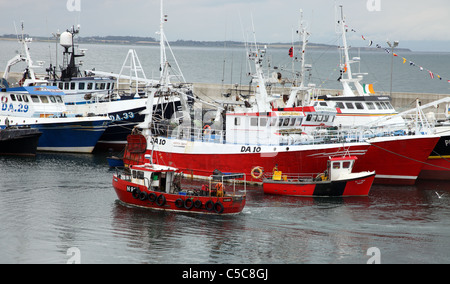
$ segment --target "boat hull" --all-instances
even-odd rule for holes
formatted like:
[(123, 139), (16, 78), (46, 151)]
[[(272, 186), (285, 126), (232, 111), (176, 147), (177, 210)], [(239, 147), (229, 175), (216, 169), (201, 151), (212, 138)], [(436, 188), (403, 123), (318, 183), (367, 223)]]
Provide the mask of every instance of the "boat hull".
[(308, 183), (304, 182), (282, 181), (265, 180), (263, 184), (263, 189), (265, 194), (276, 195), (306, 197), (343, 197), (364, 196), (368, 196), (375, 179), (375, 173), (373, 173), (364, 177), (352, 180), (329, 181)]
[[(326, 144), (320, 145), (288, 146), (249, 146), (178, 140), (174, 139), (156, 138), (154, 149), (152, 141), (148, 142), (146, 154), (153, 154), (153, 162), (182, 169), (185, 174), (200, 177), (208, 177), (216, 168), (226, 172), (241, 172), (250, 175), (253, 168), (258, 167), (271, 172), (274, 166), (278, 165), (280, 170), (287, 173), (321, 173), (325, 171), (329, 157), (340, 156), (347, 154), (358, 157), (354, 172), (369, 172), (376, 171), (377, 175), (375, 180), (375, 184), (404, 185), (414, 185), (427, 158), (440, 138), (436, 136), (402, 136), (370, 139), (367, 143)], [(144, 154), (134, 155), (126, 152), (124, 159), (125, 164), (136, 165), (145, 163)], [(261, 180), (253, 177), (250, 181), (260, 183)]]
[(37, 148), (38, 151), (59, 152), (82, 153), (92, 153), (99, 139), (106, 129), (110, 122), (109, 118), (89, 117), (54, 118), (32, 118), (10, 117), (9, 118), (11, 125), (22, 127), (28, 127), (39, 130), (42, 134), (39, 140)]
[(271, 171), (276, 164), (282, 172), (297, 173), (321, 173), (327, 169), (327, 162), (330, 156), (341, 156), (348, 152), (353, 156), (362, 157), (370, 146), (366, 143), (355, 143), (344, 147), (337, 144), (333, 145), (327, 144), (323, 145), (287, 146), (248, 146), (228, 144), (222, 144), (203, 142), (192, 142), (175, 139), (165, 139), (159, 138), (155, 140), (155, 148), (150, 141), (144, 154), (136, 154), (125, 151), (124, 160), (125, 165), (137, 165), (145, 163), (144, 155), (153, 155), (153, 162), (159, 164), (178, 168), (186, 175), (199, 178), (207, 178), (217, 169), (223, 172), (239, 172), (244, 173), (250, 178), (246, 181), (257, 183), (262, 183), (260, 178), (251, 177), (252, 170), (256, 167), (260, 167), (267, 171)]
[(356, 162), (354, 169), (355, 172), (372, 171), (376, 171), (377, 175), (375, 181), (376, 184), (394, 185), (414, 185), (428, 158), (439, 140), (439, 136), (398, 136), (394, 137), (387, 137), (368, 140), (371, 146), (365, 155)]
[(429, 157), (419, 176), (419, 179), (428, 180), (437, 180), (450, 181), (450, 135), (441, 136), (441, 137), (435, 148)]
[(35, 156), (37, 151), (37, 147), (40, 136), (41, 137), (42, 133), (37, 130), (33, 129), (6, 129), (0, 131), (0, 155), (28, 156)]
[[(246, 203), (246, 195), (240, 195), (220, 197), (198, 196), (190, 196), (174, 194), (169, 194), (161, 192), (149, 191), (145, 186), (137, 185), (122, 179), (118, 175), (114, 175), (113, 180), (113, 186), (118, 197), (121, 202), (128, 205), (155, 210), (164, 211), (170, 211), (184, 213), (192, 213), (214, 215), (232, 215), (241, 213)], [(141, 193), (145, 193), (145, 195), (137, 194), (137, 190)], [(153, 194), (153, 199), (149, 198)], [(142, 197), (146, 195), (146, 199)]]

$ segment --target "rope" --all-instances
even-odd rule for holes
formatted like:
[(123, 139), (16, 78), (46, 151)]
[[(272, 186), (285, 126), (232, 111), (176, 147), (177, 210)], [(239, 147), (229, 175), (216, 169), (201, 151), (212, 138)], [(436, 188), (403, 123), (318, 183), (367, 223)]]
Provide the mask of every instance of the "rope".
[(450, 168), (443, 167), (434, 165), (429, 163), (417, 160), (403, 155), (401, 155), (392, 151), (385, 149), (379, 146), (373, 144), (369, 142), (366, 142), (373, 146), (378, 148), (387, 152), (404, 158), (410, 160), (426, 165), (431, 166), (437, 168), (443, 169), (449, 171), (450, 171)]

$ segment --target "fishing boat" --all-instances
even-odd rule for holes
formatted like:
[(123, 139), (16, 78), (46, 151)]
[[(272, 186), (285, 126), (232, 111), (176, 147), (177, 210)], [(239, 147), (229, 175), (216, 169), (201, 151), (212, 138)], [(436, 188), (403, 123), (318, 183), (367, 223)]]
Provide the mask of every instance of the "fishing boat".
[[(302, 68), (300, 73), (302, 77), (299, 87), (295, 86), (291, 88), (291, 93), (284, 107), (291, 108), (297, 105), (320, 107), (335, 107), (339, 109), (334, 122), (334, 126), (341, 130), (360, 128), (367, 138), (375, 138), (372, 146), (386, 149), (386, 143), (393, 143), (392, 138), (387, 137), (381, 146), (381, 139), (374, 137), (389, 135), (410, 144), (416, 138), (420, 140), (429, 136), (436, 136), (440, 137), (439, 143), (435, 144), (433, 148), (428, 147), (424, 149), (418, 148), (411, 149), (405, 144), (401, 147), (397, 146), (395, 151), (384, 151), (384, 154), (395, 154), (411, 161), (403, 165), (398, 165), (389, 169), (390, 174), (385, 170), (376, 169), (377, 175), (376, 183), (411, 184), (418, 178), (450, 179), (450, 164), (446, 158), (450, 156), (450, 147), (446, 147), (446, 141), (450, 141), (450, 132), (448, 127), (433, 127), (428, 124), (423, 110), (429, 107), (436, 107), (440, 103), (450, 102), (448, 98), (423, 106), (417, 104), (416, 108), (401, 113), (397, 112), (393, 106), (389, 95), (380, 95), (375, 92), (372, 84), (362, 84), (364, 73), (353, 73), (352, 64), (360, 63), (360, 57), (350, 58), (346, 35), (348, 30), (342, 7), (337, 29), (342, 36), (343, 45), (339, 48), (342, 52), (341, 57), (345, 60), (340, 64), (341, 75), (338, 80), (342, 83), (343, 89), (342, 93), (331, 95), (322, 95), (320, 91), (304, 85), (306, 69), (304, 64), (305, 60), (307, 38), (309, 34), (303, 26), (300, 27), (303, 45), (301, 54)], [(375, 156), (368, 155), (364, 158), (371, 161)], [(411, 171), (402, 169), (407, 166)], [(357, 165), (358, 170), (364, 169)], [(373, 166), (373, 162), (368, 162)]]
[(0, 117), (0, 129), (5, 129), (7, 125), (18, 127), (28, 127), (39, 130), (42, 134), (39, 140), (37, 150), (42, 151), (60, 152), (91, 153), (96, 145), (98, 140), (105, 130), (110, 122), (109, 117), (89, 116), (84, 116), (67, 112), (62, 97), (65, 95), (57, 87), (20, 87), (16, 88), (2, 89), (0, 93), (1, 100)]
[[(181, 183), (181, 172), (176, 168), (148, 163), (143, 165), (132, 166), (126, 171), (117, 172), (113, 177), (113, 186), (120, 201), (127, 205), (158, 210), (177, 212), (218, 215), (231, 215), (241, 213), (246, 203), (246, 187), (245, 182), (243, 193), (236, 189), (236, 179), (245, 180), (245, 174), (223, 174), (219, 173), (210, 176), (209, 183), (205, 184), (198, 188), (184, 187)], [(147, 156), (148, 161), (151, 161), (151, 157)]]
[[(88, 70), (81, 72), (81, 63), (77, 63), (76, 59), (86, 55), (86, 50), (81, 48), (81, 53), (77, 54), (75, 46), (75, 38), (81, 30), (73, 27), (60, 35), (60, 44), (63, 48), (63, 63), (60, 74), (57, 74), (55, 65), (47, 69), (49, 77), (49, 85), (57, 86), (66, 93), (65, 102), (69, 111), (80, 113), (93, 113), (97, 115), (106, 115), (110, 117), (111, 123), (97, 143), (96, 150), (109, 150), (122, 151), (126, 144), (126, 138), (133, 128), (144, 120), (144, 116), (140, 113), (145, 109), (147, 99), (146, 86), (157, 82), (147, 79), (136, 51), (132, 49), (129, 50), (119, 74), (110, 73), (93, 70)], [(179, 105), (179, 101), (175, 99), (170, 100), (166, 98), (159, 104), (155, 101), (154, 105), (155, 111), (163, 118), (169, 118), (176, 110)]]
[[(269, 168), (278, 163), (287, 173), (306, 172), (312, 173), (324, 171), (329, 157), (338, 157), (348, 153), (359, 158), (357, 163), (358, 171), (377, 171), (380, 183), (397, 184), (414, 184), (426, 158), (436, 144), (439, 138), (435, 136), (374, 137), (368, 138), (361, 135), (336, 134), (329, 135), (317, 129), (314, 125), (308, 126), (308, 115), (305, 110), (312, 112), (310, 117), (314, 117), (314, 112), (320, 112), (320, 107), (303, 108), (303, 117), (293, 109), (274, 110), (271, 103), (276, 99), (268, 95), (264, 78), (262, 63), (265, 55), (265, 49), (259, 48), (255, 42), (254, 49), (248, 50), (248, 58), (253, 61), (256, 69), (252, 80), (256, 87), (254, 97), (243, 105), (224, 105), (217, 107), (213, 113), (204, 112), (196, 99), (193, 111), (187, 105), (182, 103), (183, 111), (177, 114), (170, 122), (155, 128), (160, 129), (166, 128), (164, 132), (154, 132), (155, 125), (151, 117), (151, 98), (147, 110), (146, 120), (139, 127), (139, 131), (129, 137), (127, 148), (124, 155), (125, 166), (142, 164), (144, 155), (150, 155), (159, 164), (178, 168), (186, 174), (199, 178), (207, 178), (214, 169), (219, 168), (226, 172), (240, 172), (249, 175), (255, 166)], [(167, 61), (162, 50), (163, 59), (161, 63), (161, 83), (149, 91), (149, 98), (159, 92), (171, 93), (183, 97), (187, 97), (184, 87), (171, 83), (167, 74)], [(261, 182), (257, 178), (251, 177), (250, 182)], [(315, 115), (315, 118), (323, 121), (324, 116)], [(383, 162), (378, 157), (384, 157)]]
[[(81, 49), (77, 52), (75, 38), (80, 33), (80, 28), (73, 27), (60, 34), (57, 34), (58, 43), (63, 49), (61, 66), (51, 64), (46, 70), (46, 76), (38, 75), (35, 69), (40, 68), (44, 62), (40, 62), (39, 66), (35, 66), (31, 57), (29, 45), (33, 40), (25, 38), (22, 24), (22, 35), (17, 37), (23, 50), (8, 62), (2, 82), (7, 82), (12, 67), (21, 62), (25, 62), (27, 66), (22, 78), (17, 83), (19, 87), (38, 86), (50, 86), (57, 87), (66, 94), (63, 98), (67, 111), (84, 115), (107, 116), (112, 120), (98, 141), (95, 150), (106, 151), (122, 151), (126, 144), (126, 138), (135, 126), (144, 120), (144, 115), (140, 113), (146, 108), (147, 95), (145, 91), (146, 85), (155, 83), (155, 81), (147, 79), (139, 59), (135, 50), (130, 49), (119, 74), (101, 72), (104, 75), (98, 75), (95, 69), (82, 72), (81, 67), (83, 62), (78, 60), (86, 55), (87, 49)], [(163, 118), (169, 118), (175, 112), (179, 105), (179, 99), (155, 98), (154, 108), (156, 113)]]
[[(0, 155), (28, 156), (36, 156), (38, 141), (42, 134), (39, 130), (26, 127), (23, 128), (11, 127), (8, 126), (4, 129), (0, 129)], [(7, 121), (7, 125), (10, 123)]]
[(341, 157), (329, 158), (328, 163), (327, 170), (323, 173), (311, 175), (312, 174), (285, 174), (276, 167), (271, 175), (264, 175), (263, 182), (263, 189), (265, 194), (276, 195), (311, 197), (341, 197), (368, 196), (376, 175), (376, 172), (369, 172), (353, 173), (353, 167), (358, 157), (345, 156)]

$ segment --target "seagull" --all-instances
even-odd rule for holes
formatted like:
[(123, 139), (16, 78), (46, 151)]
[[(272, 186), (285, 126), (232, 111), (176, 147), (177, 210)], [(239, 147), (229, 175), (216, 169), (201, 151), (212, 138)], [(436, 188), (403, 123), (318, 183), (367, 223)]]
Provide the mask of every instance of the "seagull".
[(439, 199), (441, 199), (445, 194), (445, 193), (441, 195), (437, 192), (435, 192)]

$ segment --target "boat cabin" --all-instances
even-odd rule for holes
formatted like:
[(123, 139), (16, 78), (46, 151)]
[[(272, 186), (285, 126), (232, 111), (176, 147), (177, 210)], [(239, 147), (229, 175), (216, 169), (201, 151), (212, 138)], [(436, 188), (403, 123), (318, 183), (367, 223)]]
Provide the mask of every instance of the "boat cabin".
[(355, 163), (358, 158), (354, 156), (349, 157), (329, 158), (327, 170), (328, 172), (328, 178), (332, 181), (343, 179), (348, 176), (352, 174), (352, 171)]
[(243, 112), (227, 113), (226, 118), (226, 138), (228, 143), (241, 144), (268, 145), (292, 145), (302, 143), (306, 135), (320, 128), (325, 128), (332, 127), (337, 113), (337, 109), (329, 108), (317, 109), (313, 107), (297, 107), (295, 108), (275, 109), (271, 112), (255, 113), (247, 113)]
[(176, 170), (178, 169), (166, 166), (145, 164), (146, 165), (134, 166), (130, 166), (131, 176), (131, 183), (132, 183), (147, 187), (149, 190), (154, 191), (164, 192), (170, 194), (175, 193), (175, 187), (174, 182)]
[(40, 87), (23, 87), (6, 89), (2, 89), (0, 94), (1, 102), (0, 115), (6, 116), (23, 117), (37, 117), (41, 118), (45, 117), (62, 116), (67, 116), (66, 109), (63, 99), (65, 95), (62, 91), (55, 87), (49, 87), (44, 86)]

